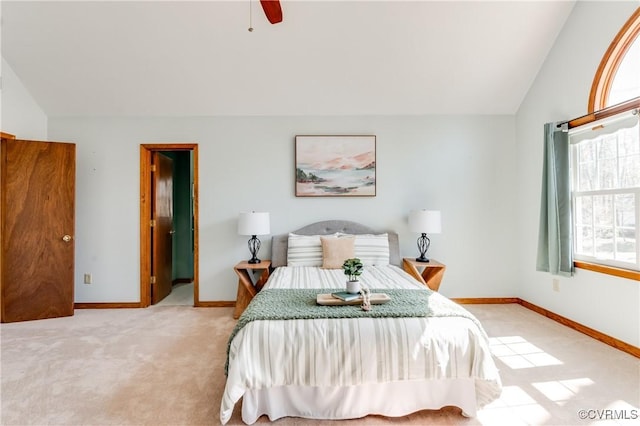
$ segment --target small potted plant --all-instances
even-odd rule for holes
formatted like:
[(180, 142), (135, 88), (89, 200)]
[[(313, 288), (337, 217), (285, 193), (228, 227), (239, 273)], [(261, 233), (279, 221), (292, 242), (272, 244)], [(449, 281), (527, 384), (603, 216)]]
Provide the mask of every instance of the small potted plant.
[(356, 294), (360, 292), (360, 284), (358, 278), (364, 271), (364, 267), (360, 259), (356, 258), (346, 259), (342, 267), (344, 271), (344, 274), (348, 276), (347, 287), (347, 292), (349, 293)]

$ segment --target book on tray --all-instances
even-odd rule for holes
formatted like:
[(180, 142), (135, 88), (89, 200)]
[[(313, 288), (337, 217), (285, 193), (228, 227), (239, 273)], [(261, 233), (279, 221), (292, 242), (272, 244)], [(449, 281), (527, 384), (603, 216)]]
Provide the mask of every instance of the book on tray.
[(339, 292), (335, 292), (330, 294), (335, 298), (345, 301), (350, 301), (359, 299), (362, 296), (358, 293), (349, 293), (345, 291), (341, 291)]

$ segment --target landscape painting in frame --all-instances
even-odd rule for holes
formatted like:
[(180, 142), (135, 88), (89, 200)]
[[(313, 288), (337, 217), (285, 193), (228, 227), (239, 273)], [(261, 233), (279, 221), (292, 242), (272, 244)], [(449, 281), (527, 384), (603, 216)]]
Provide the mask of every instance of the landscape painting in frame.
[(340, 136), (300, 135), (295, 139), (296, 149), (295, 159), (296, 165), (296, 196), (303, 197), (312, 197), (371, 196), (376, 196), (376, 136), (372, 135)]

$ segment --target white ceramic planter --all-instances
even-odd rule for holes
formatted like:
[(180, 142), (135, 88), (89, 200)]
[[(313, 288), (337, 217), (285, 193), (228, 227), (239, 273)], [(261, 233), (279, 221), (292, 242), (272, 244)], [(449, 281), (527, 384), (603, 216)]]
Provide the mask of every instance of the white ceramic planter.
[(346, 285), (347, 291), (347, 292), (352, 294), (356, 294), (360, 292), (360, 282), (358, 281), (347, 281)]

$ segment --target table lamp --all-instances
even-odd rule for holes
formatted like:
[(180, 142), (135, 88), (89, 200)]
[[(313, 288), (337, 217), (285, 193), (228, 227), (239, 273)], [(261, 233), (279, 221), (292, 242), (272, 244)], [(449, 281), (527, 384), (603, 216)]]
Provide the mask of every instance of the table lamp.
[(261, 245), (260, 241), (257, 237), (257, 235), (266, 235), (270, 233), (270, 218), (268, 212), (244, 212), (239, 214), (238, 227), (238, 235), (251, 235), (251, 237), (248, 241), (248, 245), (252, 258), (247, 262), (251, 264), (256, 264), (261, 262), (257, 255)]

